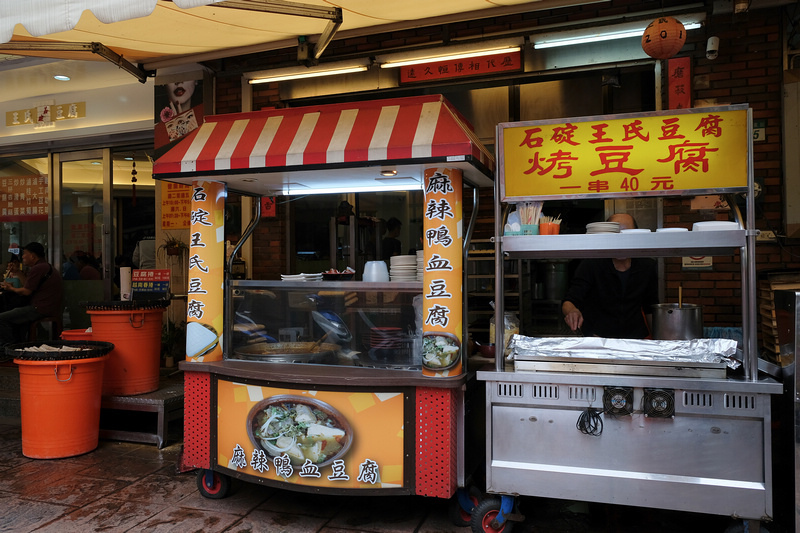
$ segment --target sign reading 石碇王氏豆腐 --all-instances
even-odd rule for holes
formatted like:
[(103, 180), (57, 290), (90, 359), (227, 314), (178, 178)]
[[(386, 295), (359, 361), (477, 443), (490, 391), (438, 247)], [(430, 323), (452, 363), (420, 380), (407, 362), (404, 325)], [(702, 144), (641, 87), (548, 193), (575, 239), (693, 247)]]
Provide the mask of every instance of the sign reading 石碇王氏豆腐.
[(502, 200), (579, 196), (615, 197), (634, 193), (638, 196), (693, 194), (708, 190), (732, 192), (745, 191), (747, 186), (750, 146), (748, 134), (750, 118), (747, 108), (705, 108), (667, 112), (579, 118), (566, 121), (536, 121), (499, 124), (498, 129), (498, 143), (502, 152), (499, 167)]

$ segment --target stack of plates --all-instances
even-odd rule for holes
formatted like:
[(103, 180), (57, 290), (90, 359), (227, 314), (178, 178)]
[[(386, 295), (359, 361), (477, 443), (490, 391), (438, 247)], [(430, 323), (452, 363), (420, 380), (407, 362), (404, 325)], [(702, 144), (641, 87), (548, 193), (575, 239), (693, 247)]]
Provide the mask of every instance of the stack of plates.
[(281, 274), (282, 281), (322, 281), (322, 273), (302, 273), (295, 275), (289, 275)]
[(738, 230), (740, 225), (736, 222), (728, 221), (703, 221), (693, 223), (692, 231), (717, 231), (721, 230), (723, 231)]
[(416, 250), (416, 268), (417, 266), (416, 275), (416, 281), (423, 281), (424, 271), (424, 250)]
[(620, 226), (618, 222), (596, 222), (594, 223), (590, 223), (586, 225), (586, 234), (607, 233), (620, 233)]
[(389, 272), (391, 281), (415, 281), (417, 276), (417, 259), (415, 255), (399, 255), (390, 257), (390, 270)]
[(383, 349), (396, 349), (401, 347), (403, 341), (401, 328), (397, 327), (371, 327), (368, 345), (372, 348)]

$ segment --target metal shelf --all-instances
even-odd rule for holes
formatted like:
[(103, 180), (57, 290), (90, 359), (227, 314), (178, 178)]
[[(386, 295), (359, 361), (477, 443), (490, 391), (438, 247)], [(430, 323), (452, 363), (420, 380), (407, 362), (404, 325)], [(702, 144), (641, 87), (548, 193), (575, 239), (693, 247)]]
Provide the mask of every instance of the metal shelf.
[(744, 230), (720, 231), (654, 232), (649, 234), (631, 233), (572, 234), (536, 236), (503, 236), (503, 251), (513, 258), (556, 258), (616, 257), (622, 251), (626, 257), (651, 257), (732, 255), (745, 246), (746, 238)]

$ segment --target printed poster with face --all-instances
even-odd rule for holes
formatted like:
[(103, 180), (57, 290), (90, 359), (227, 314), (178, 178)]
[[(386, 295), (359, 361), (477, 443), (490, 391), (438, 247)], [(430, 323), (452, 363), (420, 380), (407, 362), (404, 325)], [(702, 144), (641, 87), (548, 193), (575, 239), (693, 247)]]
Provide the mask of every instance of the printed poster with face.
[(156, 159), (162, 155), (185, 136), (201, 126), (204, 119), (203, 80), (184, 80), (155, 86), (155, 120), (154, 143)]

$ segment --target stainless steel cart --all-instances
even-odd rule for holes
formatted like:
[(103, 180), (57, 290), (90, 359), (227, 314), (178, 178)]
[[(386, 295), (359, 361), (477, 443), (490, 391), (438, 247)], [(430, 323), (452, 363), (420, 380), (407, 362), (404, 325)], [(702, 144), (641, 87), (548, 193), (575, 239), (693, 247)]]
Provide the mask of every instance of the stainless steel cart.
[[(756, 342), (755, 277), (753, 191), (751, 113), (745, 106), (726, 107), (498, 125), (499, 174), (496, 183), (496, 276), (502, 280), (502, 258), (554, 258), (704, 256), (740, 255), (742, 287), (743, 372), (738, 377), (688, 372), (680, 364), (657, 371), (611, 361), (613, 372), (588, 364), (523, 372), (509, 368), (499, 359), (494, 370), (478, 371), (478, 379), (486, 382), (487, 436), (487, 492), (504, 496), (476, 509), (472, 523), (474, 531), (506, 531), (513, 526), (512, 496), (527, 495), (726, 515), (753, 521), (751, 531), (772, 517), (771, 396), (782, 393), (782, 385), (769, 378), (759, 378)], [(673, 233), (577, 235), (505, 235), (500, 202), (617, 197), (713, 194), (747, 192), (747, 210), (744, 218), (730, 201), (740, 228), (726, 231)], [(601, 131), (614, 141), (634, 123), (653, 138), (668, 125), (683, 125), (684, 141), (715, 148), (718, 156), (730, 152), (740, 159), (732, 174), (682, 182), (661, 165), (673, 143), (648, 144), (626, 138), (630, 162), (639, 149), (649, 151), (634, 166), (641, 169), (642, 190), (625, 190), (631, 181), (607, 182), (603, 193), (590, 194), (591, 182), (586, 177), (553, 186), (536, 174), (559, 149), (577, 162), (584, 157), (598, 157), (599, 150), (579, 148), (593, 142), (573, 135), (569, 144), (551, 145), (563, 132)], [(722, 118), (731, 133), (731, 143), (708, 144), (693, 126), (712, 117)], [(604, 427), (600, 435), (583, 434), (576, 427), (577, 418), (593, 408)], [(509, 162), (508, 156), (526, 159), (529, 172), (521, 173), (519, 161)], [(671, 189), (658, 187), (668, 174), (676, 179)], [(717, 170), (715, 159), (709, 158), (710, 172)], [(502, 291), (495, 296), (502, 311)], [(494, 341), (502, 346), (502, 332)]]

